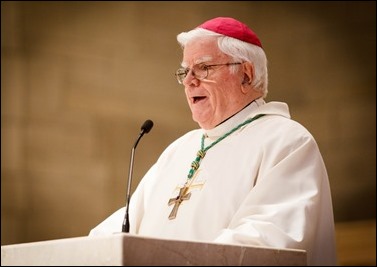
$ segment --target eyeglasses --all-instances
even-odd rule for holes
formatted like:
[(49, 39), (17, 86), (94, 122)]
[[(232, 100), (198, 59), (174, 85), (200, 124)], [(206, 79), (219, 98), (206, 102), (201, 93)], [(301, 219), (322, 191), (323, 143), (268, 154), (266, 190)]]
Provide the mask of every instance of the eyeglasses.
[(199, 80), (202, 80), (208, 77), (208, 70), (214, 68), (212, 67), (221, 66), (226, 66), (243, 64), (240, 62), (235, 62), (233, 63), (217, 64), (207, 65), (202, 63), (193, 66), (192, 69), (188, 68), (180, 68), (176, 71), (175, 75), (179, 84), (182, 84), (184, 80), (190, 71), (191, 70), (194, 77)]

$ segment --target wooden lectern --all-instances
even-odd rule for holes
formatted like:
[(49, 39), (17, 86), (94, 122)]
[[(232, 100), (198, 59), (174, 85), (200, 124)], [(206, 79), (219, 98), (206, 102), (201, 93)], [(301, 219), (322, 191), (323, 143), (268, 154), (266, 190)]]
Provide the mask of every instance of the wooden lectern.
[(276, 249), (264, 247), (228, 245), (211, 243), (183, 241), (148, 238), (124, 233), (120, 233), (109, 236), (79, 237), (53, 240), (1, 246), (1, 266), (15, 265), (20, 266), (51, 266), (55, 265), (74, 266), (155, 266), (259, 266), (307, 266), (305, 250), (283, 249)]

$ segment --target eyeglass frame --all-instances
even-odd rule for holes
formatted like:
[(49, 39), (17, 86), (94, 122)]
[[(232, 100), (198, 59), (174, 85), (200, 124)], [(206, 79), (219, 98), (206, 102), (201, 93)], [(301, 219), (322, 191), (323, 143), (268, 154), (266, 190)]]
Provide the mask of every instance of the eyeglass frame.
[[(176, 78), (179, 84), (183, 84), (183, 81), (187, 76), (191, 69), (192, 70), (195, 66), (199, 66), (201, 65), (206, 72), (206, 74), (204, 77), (198, 78), (195, 73), (195, 72), (192, 71), (192, 75), (197, 79), (199, 80), (203, 80), (207, 78), (209, 74), (209, 72), (208, 72), (210, 68), (218, 66), (224, 66), (239, 65), (244, 63), (242, 62), (227, 62), (229, 63), (217, 64), (212, 64), (208, 65), (204, 63), (201, 63), (194, 65), (192, 69), (188, 68), (183, 68), (185, 67), (178, 68), (176, 72), (175, 73)], [(181, 79), (180, 80), (179, 76), (182, 75), (185, 74), (185, 76)], [(178, 73), (179, 71), (183, 71), (182, 73)]]

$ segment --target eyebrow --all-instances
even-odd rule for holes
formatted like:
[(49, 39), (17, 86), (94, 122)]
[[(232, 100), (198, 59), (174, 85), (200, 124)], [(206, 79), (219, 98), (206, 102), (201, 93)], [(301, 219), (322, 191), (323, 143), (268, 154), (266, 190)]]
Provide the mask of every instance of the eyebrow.
[[(200, 58), (195, 60), (194, 63), (194, 65), (202, 64), (203, 63), (213, 60), (213, 57), (211, 56), (204, 56)], [(182, 67), (187, 68), (188, 64), (186, 62), (182, 62), (181, 65)]]

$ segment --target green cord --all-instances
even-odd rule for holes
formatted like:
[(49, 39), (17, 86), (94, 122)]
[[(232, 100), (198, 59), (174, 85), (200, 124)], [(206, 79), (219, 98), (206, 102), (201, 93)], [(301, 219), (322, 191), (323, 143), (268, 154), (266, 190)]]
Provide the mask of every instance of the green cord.
[(192, 162), (190, 171), (189, 171), (187, 179), (191, 179), (192, 178), (196, 170), (199, 168), (201, 160), (203, 159), (207, 151), (215, 145), (240, 128), (245, 125), (250, 123), (255, 120), (265, 115), (266, 114), (258, 114), (258, 115), (245, 121), (226, 133), (208, 146), (204, 148), (204, 146), (205, 134), (203, 134), (201, 141), (201, 149), (197, 152), (197, 156), (195, 160)]

